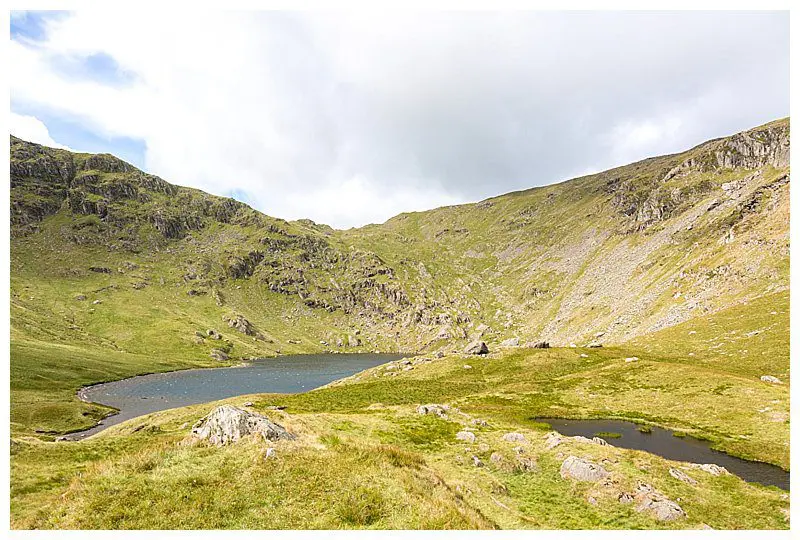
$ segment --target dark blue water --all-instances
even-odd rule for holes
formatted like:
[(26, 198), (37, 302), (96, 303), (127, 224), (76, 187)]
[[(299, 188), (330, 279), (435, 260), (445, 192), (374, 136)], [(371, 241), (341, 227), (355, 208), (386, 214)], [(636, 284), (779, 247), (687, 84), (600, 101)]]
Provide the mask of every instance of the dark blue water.
[(314, 354), (285, 356), (255, 361), (245, 366), (207, 369), (195, 369), (139, 376), (84, 388), (78, 394), (82, 400), (118, 408), (119, 413), (108, 417), (92, 428), (68, 435), (69, 440), (80, 440), (109, 427), (135, 417), (162, 410), (208, 402), (252, 393), (294, 393), (308, 391), (372, 367), (408, 356), (401, 354)]
[[(671, 460), (702, 464), (711, 463), (724, 467), (730, 472), (749, 482), (755, 482), (764, 485), (776, 486), (789, 491), (789, 472), (770, 464), (741, 459), (711, 448), (708, 442), (689, 437), (676, 437), (671, 431), (652, 426), (650, 434), (641, 432), (638, 425), (632, 422), (600, 419), (589, 419), (585, 420), (550, 418), (537, 418), (535, 421), (549, 424), (555, 431), (568, 436), (582, 436), (590, 438), (601, 432), (619, 433), (622, 437), (604, 439), (611, 445), (624, 448), (646, 451)], [(695, 476), (707, 473), (697, 471)]]

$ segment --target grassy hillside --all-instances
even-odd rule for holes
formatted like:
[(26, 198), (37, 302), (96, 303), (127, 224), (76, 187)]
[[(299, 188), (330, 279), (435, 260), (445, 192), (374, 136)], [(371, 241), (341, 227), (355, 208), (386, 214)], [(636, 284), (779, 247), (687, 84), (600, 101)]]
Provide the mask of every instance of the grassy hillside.
[[(623, 362), (633, 352), (628, 348), (560, 349), (495, 352), (486, 358), (454, 356), (414, 363), (412, 371), (390, 370), (380, 366), (307, 394), (244, 396), (224, 401), (237, 405), (247, 402), (299, 435), (298, 441), (269, 444), (253, 440), (222, 449), (189, 443), (189, 427), (216, 404), (207, 404), (156, 413), (120, 424), (80, 443), (50, 443), (32, 439), (18, 440), (12, 447), (12, 526), (22, 528), (352, 528), (699, 528), (785, 528), (788, 499), (782, 490), (748, 484), (731, 475), (717, 477), (644, 452), (569, 441), (549, 450), (544, 442), (548, 428), (532, 419), (543, 416), (627, 418), (643, 425), (656, 424), (712, 441), (719, 449), (789, 467), (789, 385), (770, 385), (739, 371), (735, 362), (710, 366), (688, 362), (682, 355), (667, 357), (638, 350), (639, 362)], [(680, 504), (687, 518), (663, 523), (616, 500), (621, 492), (633, 492), (644, 481)], [(610, 485), (577, 482), (559, 477), (560, 464), (569, 454), (594, 460), (612, 472)], [(722, 330), (759, 326), (761, 321), (740, 319), (734, 308), (709, 319), (710, 325)], [(417, 404), (446, 403), (458, 408), (445, 419), (416, 413)], [(788, 332), (787, 298), (781, 296), (769, 299), (779, 310), (778, 325)], [(475, 444), (458, 441), (454, 434), (468, 426), (477, 436)], [(669, 475), (669, 468), (683, 469), (697, 484), (686, 484)], [(503, 441), (502, 435), (511, 431), (525, 434), (525, 443)], [(775, 371), (788, 370), (788, 354), (775, 358)], [(264, 458), (266, 447), (275, 446), (276, 457)], [(783, 419), (763, 412), (766, 405)], [(476, 468), (473, 455), (484, 464)]]
[[(11, 524), (17, 528), (303, 527), (448, 528), (639, 528), (646, 527), (785, 528), (788, 502), (780, 490), (749, 485), (732, 476), (712, 477), (646, 453), (570, 442), (548, 451), (537, 417), (616, 418), (657, 425), (697, 436), (732, 454), (789, 468), (789, 120), (785, 119), (691, 149), (550, 186), (500, 196), (477, 203), (399, 215), (385, 223), (341, 232), (306, 220), (291, 222), (265, 216), (241, 203), (170, 184), (108, 155), (77, 154), (11, 139)], [(301, 435), (297, 442), (280, 446), (275, 460), (263, 460), (264, 445), (253, 441), (221, 450), (185, 443), (191, 425), (211, 408), (210, 404), (166, 411), (126, 422), (79, 443), (52, 443), (60, 434), (89, 427), (110, 410), (77, 400), (75, 392), (84, 385), (156, 371), (237, 364), (249, 358), (322, 351), (446, 352), (445, 358), (415, 363), (409, 372), (376, 368), (309, 394), (238, 397), (229, 403), (251, 402)], [(642, 480), (682, 504), (688, 518), (664, 524), (615, 500)], [(571, 453), (603, 462), (615, 483), (601, 489), (559, 478), (562, 459)], [(417, 404), (448, 403), (464, 412), (446, 420), (415, 414)], [(510, 430), (526, 433), (525, 454), (536, 466), (523, 466), (501, 435)], [(498, 346), (511, 336), (527, 341), (547, 340), (557, 348), (542, 350)], [(492, 352), (486, 359), (460, 355), (468, 340), (483, 338)], [(454, 440), (455, 432), (468, 425), (479, 437), (475, 446)], [(698, 483), (692, 487), (668, 475), (669, 467), (681, 467)], [(784, 384), (762, 383), (763, 374), (778, 377)], [(583, 348), (592, 340), (603, 348)]]

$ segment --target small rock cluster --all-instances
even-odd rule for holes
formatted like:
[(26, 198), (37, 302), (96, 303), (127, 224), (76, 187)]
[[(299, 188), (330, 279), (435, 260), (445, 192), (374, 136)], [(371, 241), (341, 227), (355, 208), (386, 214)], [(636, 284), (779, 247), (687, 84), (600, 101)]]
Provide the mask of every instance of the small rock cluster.
[(557, 432), (550, 432), (545, 436), (547, 449), (552, 449), (564, 442), (572, 441), (575, 442), (595, 444), (605, 446), (609, 444), (605, 440), (599, 437), (594, 437), (590, 439), (582, 436), (566, 437)]
[(425, 405), (421, 405), (417, 407), (418, 414), (425, 415), (432, 414), (444, 419), (447, 419), (447, 414), (451, 409), (450, 405), (430, 404)]

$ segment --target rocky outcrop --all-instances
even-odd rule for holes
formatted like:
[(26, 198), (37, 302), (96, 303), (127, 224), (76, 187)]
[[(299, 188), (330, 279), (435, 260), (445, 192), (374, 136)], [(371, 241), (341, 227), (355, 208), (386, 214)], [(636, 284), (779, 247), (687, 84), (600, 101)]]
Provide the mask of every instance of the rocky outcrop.
[(485, 342), (477, 340), (470, 343), (464, 350), (465, 354), (479, 355), (483, 355), (488, 354), (489, 350)]
[(550, 348), (550, 344), (548, 342), (544, 341), (530, 341), (532, 342), (527, 342), (524, 346), (525, 348), (529, 348), (544, 349)]
[(229, 357), (227, 353), (223, 350), (219, 349), (213, 349), (209, 352), (212, 359), (219, 361), (228, 361)]
[(691, 464), (690, 466), (693, 468), (704, 471), (713, 476), (720, 476), (728, 473), (727, 469), (724, 468), (715, 464)]
[(255, 435), (269, 441), (286, 440), (292, 440), (297, 438), (281, 426), (273, 422), (265, 416), (247, 411), (230, 405), (223, 405), (216, 408), (192, 427), (192, 435), (198, 439), (205, 440), (216, 446), (221, 446), (237, 442), (250, 435)]
[(223, 320), (227, 322), (228, 326), (243, 334), (250, 336), (260, 336), (252, 324), (243, 316), (239, 314), (235, 314), (231, 316), (223, 316)]
[(647, 484), (642, 483), (638, 487), (636, 495), (634, 496), (635, 510), (639, 512), (649, 512), (659, 521), (669, 522), (685, 517), (686, 515), (682, 508), (675, 502), (671, 500), (661, 493), (657, 491)]
[(421, 405), (417, 407), (417, 413), (421, 415), (425, 415), (432, 414), (439, 417), (444, 419), (447, 418), (447, 413), (451, 410), (450, 406), (446, 405), (434, 404), (428, 404), (426, 405)]
[(560, 471), (561, 478), (570, 478), (578, 481), (587, 482), (596, 482), (606, 478), (610, 475), (603, 467), (591, 461), (573, 456), (569, 456), (562, 464)]
[(674, 468), (670, 468), (669, 471), (670, 476), (682, 482), (686, 483), (690, 485), (697, 485), (697, 481), (692, 478), (684, 472), (678, 469)]

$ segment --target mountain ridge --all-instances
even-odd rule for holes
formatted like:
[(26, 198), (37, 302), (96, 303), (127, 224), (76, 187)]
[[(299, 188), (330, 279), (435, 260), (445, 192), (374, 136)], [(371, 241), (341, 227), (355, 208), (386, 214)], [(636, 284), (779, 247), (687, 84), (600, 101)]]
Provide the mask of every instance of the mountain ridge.
[[(788, 289), (789, 119), (782, 119), (729, 137), (707, 142), (681, 153), (655, 157), (592, 175), (466, 204), (398, 215), (381, 224), (340, 231), (307, 220), (287, 221), (267, 216), (238, 201), (171, 184), (109, 155), (78, 154), (11, 139), (11, 271), (12, 351), (67, 346), (96, 354), (106, 350), (136, 358), (134, 371), (124, 362), (107, 377), (125, 376), (156, 368), (149, 358), (156, 352), (172, 365), (205, 365), (273, 355), (325, 351), (461, 351), (470, 340), (485, 340), (495, 350), (503, 341), (548, 342), (555, 346), (621, 343), (680, 323)], [(208, 339), (205, 333), (223, 328), (223, 340)], [(72, 400), (64, 388), (57, 402)]]

